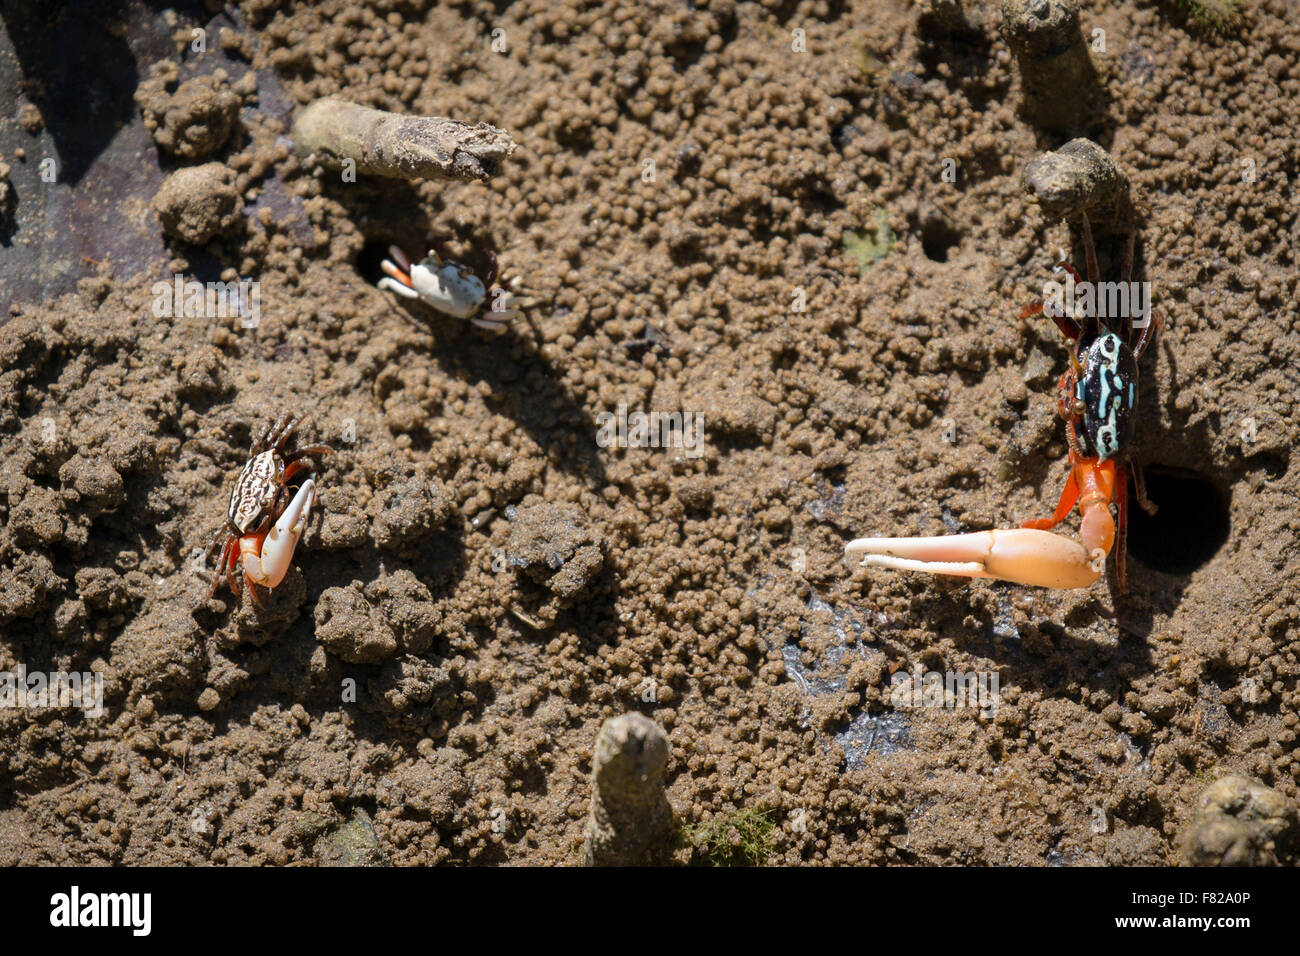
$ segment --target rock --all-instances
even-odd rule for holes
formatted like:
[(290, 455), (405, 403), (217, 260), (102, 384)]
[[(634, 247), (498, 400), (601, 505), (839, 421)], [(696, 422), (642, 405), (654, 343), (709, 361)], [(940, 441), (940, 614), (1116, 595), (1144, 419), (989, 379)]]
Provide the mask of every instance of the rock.
[(1232, 774), (1217, 780), (1204, 791), (1198, 801), (1197, 813), (1184, 843), (1184, 856), (1189, 864), (1199, 866), (1277, 865), (1287, 859), (1296, 835), (1296, 814), (1294, 806), (1279, 792), (1269, 788), (1259, 781), (1239, 774)]
[(363, 809), (356, 808), (350, 821), (336, 826), (322, 835), (315, 844), (314, 855), (319, 865), (328, 867), (377, 866), (387, 866), (388, 862), (381, 848), (370, 817)]
[(579, 507), (539, 501), (519, 508), (512, 519), (506, 552), (508, 562), (561, 598), (569, 598), (581, 593), (604, 567), (604, 543), (586, 514)]
[(317, 640), (332, 654), (350, 663), (371, 664), (384, 662), (399, 653), (420, 654), (430, 647), (442, 618), (428, 589), (409, 570), (401, 569), (391, 574), (381, 576), (361, 589), (355, 582), (352, 586), (329, 588), (322, 594), (315, 613)]
[(640, 713), (630, 713), (605, 721), (598, 735), (594, 753), (591, 807), (585, 830), (584, 865), (597, 866), (662, 865), (667, 862), (676, 847), (676, 821), (664, 789), (664, 778), (669, 752), (667, 733), (656, 723)]
[(104, 459), (79, 452), (64, 463), (59, 472), (59, 479), (65, 487), (70, 486), (80, 498), (89, 502), (99, 511), (115, 508), (124, 498), (124, 488), (121, 475)]
[(136, 94), (136, 101), (141, 106), (145, 125), (162, 151), (181, 160), (201, 159), (215, 152), (226, 143), (238, 117), (240, 98), (229, 85), (226, 73), (218, 69), (213, 75), (196, 77), (180, 84), (173, 94), (167, 92), (168, 79), (162, 74), (142, 82)]
[(50, 547), (62, 541), (63, 533), (62, 503), (57, 493), (40, 485), (31, 485), (10, 513), (9, 526), (17, 544)]
[(381, 549), (398, 552), (419, 544), (450, 518), (453, 508), (451, 500), (440, 487), (418, 478), (412, 478), (385, 490), (373, 499), (368, 511), (372, 519), (372, 532), (376, 543)]
[(208, 163), (200, 166), (181, 169), (167, 177), (153, 200), (153, 207), (166, 234), (176, 239), (196, 245), (203, 245), (216, 236), (230, 233), (241, 220), (243, 201), (234, 184), (234, 172), (221, 163)]
[(398, 643), (391, 630), (374, 619), (371, 606), (355, 587), (332, 587), (323, 592), (315, 610), (317, 640), (331, 653), (347, 662), (364, 664), (379, 663), (395, 655), (398, 649)]

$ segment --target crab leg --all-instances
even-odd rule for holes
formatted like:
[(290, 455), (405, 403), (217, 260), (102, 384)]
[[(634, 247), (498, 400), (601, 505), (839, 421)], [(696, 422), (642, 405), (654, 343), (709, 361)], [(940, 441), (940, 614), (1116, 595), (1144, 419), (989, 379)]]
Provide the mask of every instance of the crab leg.
[[(209, 594), (209, 598), (213, 597), (222, 581), (222, 574), (226, 574), (233, 592), (237, 593), (237, 581), (229, 574), (231, 557), (233, 550), (234, 539), (227, 535), (216, 566), (216, 571)], [(227, 533), (224, 526), (219, 533)], [(209, 547), (209, 554), (213, 548)]]
[(301, 486), (270, 531), (263, 535), (249, 535), (241, 538), (240, 543), (244, 572), (250, 583), (269, 588), (277, 587), (285, 576), (315, 500), (315, 482), (308, 478)]
[(1104, 563), (1090, 558), (1088, 551), (1076, 541), (1044, 530), (1021, 528), (1005, 529), (946, 536), (902, 538), (865, 538), (852, 541), (846, 547), (846, 556), (861, 560), (862, 565), (977, 578), (990, 578), (1028, 585), (1058, 588), (1087, 588), (1099, 578)]

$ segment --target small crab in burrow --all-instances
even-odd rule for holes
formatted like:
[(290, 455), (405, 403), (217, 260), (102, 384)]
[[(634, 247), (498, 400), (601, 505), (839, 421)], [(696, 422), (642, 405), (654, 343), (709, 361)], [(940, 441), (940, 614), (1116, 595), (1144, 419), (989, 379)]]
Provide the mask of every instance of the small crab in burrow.
[[(214, 595), (224, 577), (235, 596), (240, 592), (235, 570), (242, 556), (243, 575), (255, 602), (261, 604), (256, 587), (275, 588), (284, 578), (315, 501), (315, 470), (308, 458), (333, 452), (326, 446), (297, 447), (293, 441), (300, 420), (287, 413), (278, 420), (270, 419), (254, 440), (249, 457), (231, 493), (226, 522), (215, 534), (204, 556), (205, 565), (220, 544), (221, 550), (209, 598)], [(306, 476), (286, 505), (292, 482), (305, 472)]]
[[(1154, 310), (1133, 317), (1132, 327), (1141, 329), (1137, 342), (1130, 346), (1128, 333), (1109, 326), (1110, 317), (1091, 310), (1082, 315), (1070, 314), (1041, 300), (1024, 307), (1021, 319), (1043, 314), (1053, 319), (1070, 344), (1069, 364), (1058, 385), (1058, 412), (1065, 421), (1070, 472), (1053, 516), (1024, 522), (1020, 528), (931, 537), (858, 539), (846, 545), (846, 554), (872, 566), (959, 576), (980, 577), (1055, 588), (1088, 587), (1098, 579), (1115, 542), (1115, 582), (1120, 593), (1126, 590), (1125, 561), (1129, 499), (1126, 469), (1132, 472), (1137, 503), (1150, 514), (1157, 509), (1147, 498), (1141, 469), (1131, 460), (1139, 360), (1163, 325)], [(1089, 220), (1085, 213), (1081, 224), (1090, 285), (1097, 290), (1100, 272)], [(1051, 532), (1077, 505), (1081, 516), (1080, 543)], [(1133, 232), (1129, 233), (1124, 252), (1124, 284), (1129, 284), (1133, 260)], [(1080, 284), (1084, 281), (1069, 264), (1060, 265)], [(1112, 501), (1117, 505), (1117, 523), (1109, 511)]]
[(490, 253), (491, 265), (486, 284), (466, 266), (440, 256), (431, 248), (423, 261), (414, 264), (398, 246), (390, 246), (389, 252), (394, 261), (384, 259), (381, 267), (386, 276), (377, 282), (380, 289), (391, 291), (405, 298), (416, 298), (439, 311), (460, 319), (468, 319), (476, 326), (498, 331), (521, 313), (510, 305), (511, 293), (503, 288), (492, 288), (499, 273), (495, 255)]

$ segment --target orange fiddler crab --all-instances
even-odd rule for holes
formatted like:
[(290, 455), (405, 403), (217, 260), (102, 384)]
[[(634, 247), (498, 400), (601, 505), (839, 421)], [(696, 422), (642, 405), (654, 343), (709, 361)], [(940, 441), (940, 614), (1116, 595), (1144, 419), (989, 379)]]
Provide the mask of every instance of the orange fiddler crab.
[[(261, 604), (256, 587), (274, 588), (283, 581), (315, 501), (315, 471), (308, 458), (333, 452), (326, 446), (295, 447), (294, 434), (301, 420), (287, 413), (278, 420), (270, 419), (253, 441), (249, 458), (232, 491), (225, 524), (217, 531), (205, 554), (204, 564), (221, 544), (221, 550), (209, 598), (215, 594), (224, 577), (236, 597), (240, 592), (235, 570), (242, 558), (243, 576), (256, 603)], [(290, 499), (291, 483), (305, 471), (306, 477)]]
[[(1058, 412), (1066, 422), (1070, 474), (1052, 517), (1027, 521), (1020, 528), (931, 537), (857, 539), (846, 545), (846, 555), (866, 565), (949, 575), (988, 578), (1051, 588), (1088, 587), (1098, 579), (1118, 536), (1119, 547), (1115, 554), (1116, 583), (1120, 592), (1126, 590), (1125, 561), (1128, 515), (1127, 467), (1133, 472), (1137, 503), (1150, 514), (1156, 506), (1147, 499), (1141, 469), (1130, 460), (1137, 393), (1138, 361), (1162, 326), (1154, 311), (1133, 318), (1132, 327), (1142, 329), (1136, 343), (1130, 348), (1127, 330), (1110, 327), (1105, 309), (1087, 308), (1070, 313), (1055, 303), (1039, 300), (1025, 307), (1021, 319), (1044, 313), (1053, 319), (1071, 345), (1070, 363), (1059, 383)], [(1089, 283), (1094, 293), (1099, 289), (1099, 267), (1087, 214), (1081, 220)], [(1077, 505), (1081, 516), (1079, 542), (1051, 532)], [(1133, 232), (1129, 233), (1124, 256), (1125, 284), (1132, 276)], [(1072, 266), (1061, 265), (1079, 285), (1085, 283)], [(1084, 300), (1095, 305), (1103, 300), (1097, 293)], [(1112, 501), (1117, 505), (1118, 526), (1109, 509)]]

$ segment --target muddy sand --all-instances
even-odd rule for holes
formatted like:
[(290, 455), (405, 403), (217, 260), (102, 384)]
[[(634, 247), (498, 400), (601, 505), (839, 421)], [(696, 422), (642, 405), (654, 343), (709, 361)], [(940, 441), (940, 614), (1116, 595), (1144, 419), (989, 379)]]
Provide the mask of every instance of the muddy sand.
[[(63, 708), (0, 708), (0, 864), (580, 864), (596, 733), (608, 717), (639, 710), (668, 731), (667, 795), (682, 833), (679, 863), (1169, 865), (1188, 859), (1200, 794), (1227, 773), (1257, 780), (1295, 818), (1300, 657), (1297, 429), (1300, 51), (1295, 7), (1281, 0), (1243, 3), (1237, 21), (1216, 32), (1174, 2), (1089, 2), (1080, 23), (1097, 74), (1071, 129), (1043, 130), (1021, 115), (1021, 79), (992, 3), (868, 3), (290, 2), (247, 0), (228, 9), (129, 3), (89, 16), (74, 2), (4, 19), (0, 200), (0, 671), (101, 673), (104, 715)], [(1166, 326), (1143, 361), (1135, 451), (1159, 514), (1132, 520), (1126, 595), (1104, 582), (1072, 592), (850, 567), (842, 552), (849, 538), (1005, 528), (1052, 511), (1068, 472), (1055, 391), (1068, 351), (1050, 320), (1017, 318), (1062, 258), (1080, 263), (1077, 230), (1048, 218), (1020, 187), (1024, 164), (1078, 134), (1109, 150), (1139, 201), (1138, 263)], [(286, 579), (258, 605), (211, 586), (202, 558), (261, 425), (284, 412), (311, 415), (302, 439), (335, 447), (318, 471), (319, 501)], [(342, 178), (300, 160), (289, 137), (295, 109), (327, 95), (397, 112), (493, 123), (519, 145), (486, 184)], [(526, 314), (498, 336), (375, 288), (390, 243), (421, 255), (432, 240), (483, 275), (494, 251)], [(604, 447), (599, 428), (620, 409), (703, 416), (694, 448)], [(257, 282), (256, 316), (157, 313), (158, 291), (175, 280)], [(996, 674), (996, 707), (919, 707), (892, 690), (898, 674)], [(1234, 862), (1296, 861), (1281, 840)], [(1100, 249), (1108, 275), (1120, 259), (1112, 241)]]

